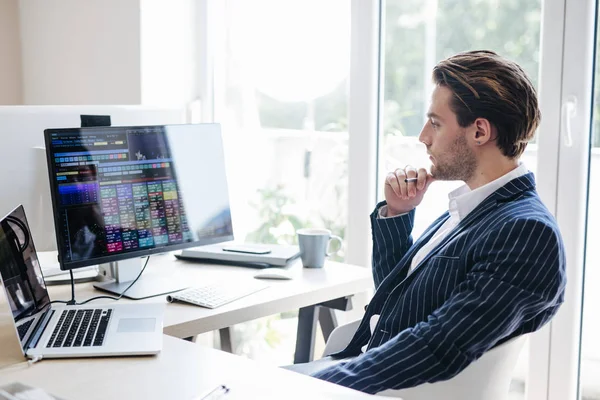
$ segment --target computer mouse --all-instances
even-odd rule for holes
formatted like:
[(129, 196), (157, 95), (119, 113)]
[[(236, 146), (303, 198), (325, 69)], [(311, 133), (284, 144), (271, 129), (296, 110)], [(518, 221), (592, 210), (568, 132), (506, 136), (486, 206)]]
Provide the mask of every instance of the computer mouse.
[(287, 270), (280, 268), (268, 268), (261, 271), (254, 275), (254, 278), (261, 279), (271, 279), (288, 280), (292, 279), (291, 273)]

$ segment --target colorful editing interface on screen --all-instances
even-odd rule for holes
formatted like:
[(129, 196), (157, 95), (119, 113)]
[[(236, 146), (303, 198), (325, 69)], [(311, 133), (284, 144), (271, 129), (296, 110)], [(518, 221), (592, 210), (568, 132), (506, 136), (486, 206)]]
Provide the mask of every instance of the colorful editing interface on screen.
[(227, 214), (225, 218), (210, 219), (197, 229), (189, 224), (183, 195), (171, 150), (173, 142), (164, 127), (140, 127), (135, 128), (112, 129), (105, 131), (84, 130), (52, 133), (50, 138), (55, 200), (58, 204), (60, 238), (64, 262), (73, 262), (195, 241), (197, 237), (226, 234), (231, 228), (228, 200), (225, 193), (225, 203), (220, 212)]

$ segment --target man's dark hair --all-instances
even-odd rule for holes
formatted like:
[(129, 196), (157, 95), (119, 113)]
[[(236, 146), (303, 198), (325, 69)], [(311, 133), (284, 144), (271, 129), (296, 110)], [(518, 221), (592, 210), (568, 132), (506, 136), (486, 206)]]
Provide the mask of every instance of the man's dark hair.
[(466, 127), (473, 123), (476, 118), (485, 118), (497, 129), (496, 143), (504, 155), (510, 158), (517, 158), (523, 153), (527, 144), (533, 137), (541, 119), (535, 88), (521, 67), (514, 62), (506, 59), (491, 51), (480, 50), (460, 53), (438, 63), (433, 70), (433, 80), (435, 84), (449, 88), (454, 93), (450, 106), (457, 117), (458, 124), (462, 127)]

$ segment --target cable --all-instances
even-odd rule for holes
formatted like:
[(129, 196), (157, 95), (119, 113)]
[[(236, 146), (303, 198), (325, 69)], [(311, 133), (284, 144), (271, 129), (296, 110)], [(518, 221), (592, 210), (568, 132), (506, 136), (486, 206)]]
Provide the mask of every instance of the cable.
[(84, 301), (78, 304), (75, 299), (75, 287), (73, 274), (71, 269), (70, 271), (71, 289), (72, 296), (71, 300), (67, 301), (61, 300), (54, 300), (49, 303), (61, 303), (69, 305), (83, 305), (89, 302), (100, 299), (108, 299), (117, 301), (121, 299), (126, 292), (138, 281), (148, 264), (150, 256), (148, 256), (139, 274), (124, 291), (120, 293), (118, 297), (105, 295), (93, 297)]
[(56, 303), (60, 303), (68, 305), (77, 305), (77, 303), (75, 299), (75, 289), (74, 278), (72, 270), (69, 270), (70, 275), (71, 293), (71, 300), (67, 301), (61, 300), (55, 300), (50, 302), (50, 304)]
[(108, 299), (117, 301), (121, 298), (119, 297), (110, 296), (106, 295), (101, 295), (103, 296), (99, 296), (93, 297), (84, 301), (80, 303), (77, 303), (77, 305), (83, 305), (88, 303), (89, 302), (101, 299)]
[(29, 232), (27, 227), (22, 221), (17, 218), (13, 216), (7, 216), (6, 219), (19, 227), (23, 233), (25, 242), (21, 245), (19, 242), (19, 250), (22, 254), (28, 246), (30, 241), (30, 237)]
[[(12, 241), (21, 256), (17, 262), (22, 280), (26, 283), (31, 294), (34, 306), (37, 310), (38, 303), (38, 299), (36, 298), (34, 289), (27, 272), (27, 268), (25, 264), (25, 258), (24, 253), (28, 248), (30, 241), (30, 235), (28, 227), (25, 223), (18, 218), (10, 215), (5, 218), (7, 222), (3, 221), (4, 229), (8, 234), (9, 228), (13, 235)], [(22, 232), (24, 239), (24, 243), (21, 244), (15, 230), (7, 223), (9, 222), (17, 226)]]
[(10, 371), (24, 368), (29, 367), (35, 363), (41, 361), (43, 358), (42, 354), (38, 356), (36, 356), (32, 359), (14, 364), (8, 365), (1, 367), (0, 366), (0, 371)]
[(145, 269), (149, 261), (150, 256), (148, 256), (145, 263), (137, 277), (134, 279), (124, 291), (120, 293), (118, 297), (110, 296), (99, 296), (93, 297), (84, 301), (80, 303), (75, 303), (78, 305), (83, 305), (89, 302), (99, 299), (111, 299), (116, 301), (120, 300), (127, 291), (138, 281)]
[(75, 299), (75, 291), (74, 278), (73, 273), (71, 268), (69, 271), (70, 275), (71, 287), (71, 300), (65, 303), (68, 305), (76, 305), (77, 303)]

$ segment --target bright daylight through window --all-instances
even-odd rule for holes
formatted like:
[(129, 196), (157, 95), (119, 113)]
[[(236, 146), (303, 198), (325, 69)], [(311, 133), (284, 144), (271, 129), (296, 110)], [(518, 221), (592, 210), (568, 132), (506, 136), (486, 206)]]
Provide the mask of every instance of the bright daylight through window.
[[(225, 4), (223, 44), (224, 51), (217, 65), (223, 76), (214, 89), (226, 95), (215, 109), (223, 128), (229, 163), (229, 176), (235, 236), (248, 242), (269, 243), (295, 243), (295, 230), (305, 227), (325, 227), (344, 239), (347, 225), (348, 143), (347, 119), (350, 34), (350, 2), (345, 0), (255, 0), (227, 0)], [(280, 364), (291, 363), (294, 351), (296, 321), (294, 312), (236, 326), (234, 341), (242, 346), (236, 350), (253, 358), (272, 358)], [(344, 249), (332, 259), (344, 260)]]

